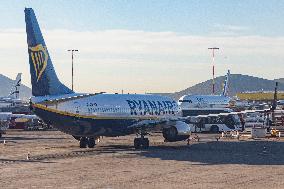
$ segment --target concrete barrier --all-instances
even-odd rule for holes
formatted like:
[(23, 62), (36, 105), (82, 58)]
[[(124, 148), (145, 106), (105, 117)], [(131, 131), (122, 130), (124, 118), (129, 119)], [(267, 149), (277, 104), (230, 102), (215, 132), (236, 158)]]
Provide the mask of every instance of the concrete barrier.
[(267, 129), (265, 128), (252, 128), (251, 134), (252, 138), (265, 138), (266, 137), (266, 133)]

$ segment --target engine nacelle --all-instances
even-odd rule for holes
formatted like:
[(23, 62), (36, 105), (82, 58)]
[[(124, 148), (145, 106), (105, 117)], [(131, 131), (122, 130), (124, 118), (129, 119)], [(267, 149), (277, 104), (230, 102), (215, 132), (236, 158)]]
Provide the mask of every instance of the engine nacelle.
[(171, 126), (163, 128), (163, 137), (167, 140), (165, 141), (171, 142), (180, 141), (188, 139), (191, 133), (191, 129), (190, 129), (189, 125), (184, 122), (180, 121), (175, 121)]

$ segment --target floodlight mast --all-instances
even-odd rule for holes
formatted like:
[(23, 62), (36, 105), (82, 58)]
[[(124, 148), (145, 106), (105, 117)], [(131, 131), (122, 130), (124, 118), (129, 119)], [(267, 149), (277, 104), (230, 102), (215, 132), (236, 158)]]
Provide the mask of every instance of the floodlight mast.
[(77, 49), (70, 49), (66, 51), (71, 51), (72, 55), (72, 92), (73, 90), (73, 82), (74, 78), (73, 80), (74, 75), (73, 62), (74, 57), (73, 53), (75, 52), (79, 52), (78, 51)]
[(219, 48), (217, 47), (211, 47), (207, 49), (212, 50), (212, 93), (214, 96), (215, 92), (215, 68), (214, 64), (215, 58), (215, 50), (219, 50)]

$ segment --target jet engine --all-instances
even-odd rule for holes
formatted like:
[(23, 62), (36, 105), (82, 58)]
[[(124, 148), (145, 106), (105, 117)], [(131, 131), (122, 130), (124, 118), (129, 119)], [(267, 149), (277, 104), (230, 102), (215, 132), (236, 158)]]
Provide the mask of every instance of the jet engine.
[(171, 126), (164, 127), (163, 130), (163, 137), (167, 140), (165, 141), (171, 142), (180, 141), (188, 139), (191, 133), (191, 131), (189, 125), (182, 121), (176, 121), (170, 124), (169, 125)]

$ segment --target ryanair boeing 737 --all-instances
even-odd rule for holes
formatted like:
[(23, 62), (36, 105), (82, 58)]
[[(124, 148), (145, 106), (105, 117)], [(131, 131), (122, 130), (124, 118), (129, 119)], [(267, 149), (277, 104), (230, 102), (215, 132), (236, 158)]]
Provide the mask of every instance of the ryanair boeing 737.
[(92, 149), (95, 145), (95, 138), (99, 136), (119, 136), (137, 133), (140, 137), (134, 139), (134, 146), (136, 149), (149, 147), (149, 140), (144, 137), (148, 131), (158, 130), (162, 130), (164, 138), (170, 142), (184, 140), (188, 138), (190, 133), (190, 126), (179, 118), (179, 109), (177, 103), (172, 99), (168, 97), (153, 95), (119, 94), (79, 94), (71, 90), (59, 81), (55, 71), (33, 9), (25, 8), (25, 18), (30, 69), (33, 96), (30, 103), (33, 110), (41, 119), (47, 123), (52, 125), (61, 131), (74, 136), (74, 138), (80, 141), (80, 147), (84, 148), (87, 146)]

